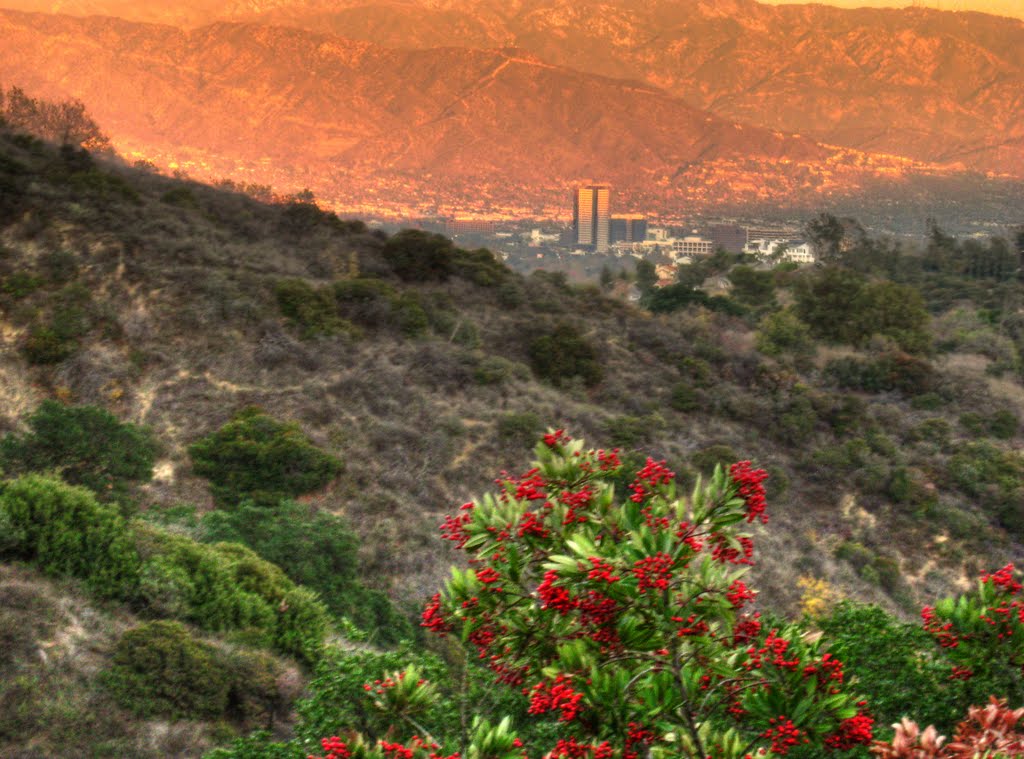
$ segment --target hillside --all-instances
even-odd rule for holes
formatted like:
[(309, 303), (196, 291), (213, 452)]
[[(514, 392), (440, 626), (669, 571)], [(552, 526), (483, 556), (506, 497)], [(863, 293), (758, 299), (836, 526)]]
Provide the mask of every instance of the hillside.
[(166, 10), (108, 2), (76, 3), (8, 2), (9, 7), (82, 14), (99, 13), (130, 19), (196, 27), (220, 20), (260, 21), (369, 41), (392, 48), (517, 48), (546, 62), (604, 76), (644, 82), (724, 119), (807, 136), (827, 144), (1018, 176), (1024, 175), (1024, 133), (1018, 119), (1024, 73), (1024, 22), (976, 13), (957, 13), (918, 9), (840, 9), (818, 4), (770, 6), (747, 0), (709, 3), (696, 0), (635, 3), (622, 0), (584, 6), (559, 0), (496, 3), (492, 0), (452, 3), (415, 0), (403, 2), (295, 2), (217, 4), (189, 3)]
[[(531, 436), (545, 426), (564, 426), (600, 445), (617, 445), (685, 466), (706, 466), (724, 445), (779, 472), (778, 530), (769, 537), (761, 584), (772, 601), (791, 607), (798, 599), (792, 572), (822, 575), (855, 593), (878, 598), (880, 591), (856, 578), (853, 566), (830, 555), (844, 542), (863, 543), (899, 566), (899, 594), (958, 586), (962, 564), (979, 561), (972, 546), (984, 545), (989, 558), (1016, 553), (1016, 533), (1005, 533), (976, 497), (958, 490), (947, 467), (963, 444), (977, 436), (957, 420), (969, 411), (986, 419), (996, 408), (1021, 416), (1020, 385), (982, 371), (993, 359), (941, 354), (928, 366), (939, 400), (920, 406), (903, 393), (865, 394), (852, 401), (823, 368), (830, 359), (851, 354), (849, 348), (825, 347), (811, 364), (781, 362), (755, 350), (751, 319), (697, 310), (656, 317), (541, 273), (527, 279), (468, 260), (443, 281), (396, 278), (384, 239), (303, 204), (270, 207), (224, 191), (103, 165), (85, 170), (39, 145), (5, 136), (4, 285), (2, 392), (8, 430), (46, 397), (102, 406), (153, 429), (164, 450), (145, 500), (153, 509), (185, 502), (209, 508), (208, 486), (193, 474), (184, 448), (247, 406), (260, 406), (277, 419), (296, 420), (313, 439), (344, 461), (346, 473), (314, 501), (349, 518), (365, 541), (363, 575), (373, 584), (415, 601), (437, 584), (446, 562), (437, 558), (434, 527), (452, 505), (485, 488), (499, 470), (524, 467)], [(553, 385), (531, 371), (531, 346), (561, 324), (569, 325), (595, 347), (603, 375), (597, 383)], [(315, 288), (298, 297), (320, 302), (315, 290), (356, 274), (384, 281), (355, 302), (339, 301), (344, 320), (321, 323), (310, 303), (286, 318), (279, 305), (281, 283), (297, 279)], [(936, 493), (911, 507), (891, 500), (890, 480), (898, 474)], [(68, 336), (48, 353), (30, 347), (54, 331)], [(47, 274), (56, 255), (75, 276)], [(75, 327), (60, 332), (68, 304), (75, 304)], [(939, 444), (915, 430), (943, 427)], [(908, 549), (904, 558), (891, 553), (894, 535)], [(940, 520), (920, 518), (926, 507), (945, 514)], [(692, 403), (672, 401), (678, 392), (689, 392)], [(1005, 354), (1006, 338), (990, 337)]]
[[(36, 553), (50, 552), (49, 565), (21, 546), (29, 532), (4, 529), (0, 588), (31, 617), (5, 616), (0, 631), (29, 642), (3, 665), (16, 675), (0, 691), (13, 705), (0, 737), (16, 748), (60, 757), (61, 726), (74, 724), (85, 751), (188, 756), (268, 720), (287, 733), (292, 717), (268, 718), (265, 705), (237, 699), (250, 678), (286, 713), (299, 687), (287, 668), (318, 661), (323, 641), (354, 630), (336, 615), (361, 612), (381, 643), (409, 631), (377, 590), (415, 614), (458, 559), (437, 534), (442, 518), (491, 487), (498, 473), (527, 471), (531, 448), (546, 427), (564, 428), (602, 449), (617, 447), (628, 468), (663, 459), (686, 489), (716, 465), (749, 458), (768, 470), (769, 526), (757, 525), (756, 609), (773, 615), (821, 614), (841, 598), (874, 601), (897, 614), (916, 615), (921, 603), (968, 588), (980, 572), (1022, 558), (1024, 462), (1020, 456), (1024, 327), (1017, 257), (1003, 240), (958, 242), (935, 227), (920, 251), (869, 238), (851, 220), (815, 219), (809, 230), (833, 264), (812, 269), (754, 269), (727, 255), (694, 264), (679, 284), (648, 293), (645, 310), (543, 271), (521, 278), (484, 251), (461, 251), (442, 238), (412, 231), (389, 237), (294, 199), (271, 205), (228, 191), (159, 175), (4, 129), (0, 134), (0, 458), (5, 467), (53, 470), (17, 452), (46, 415), (77, 414), (142, 426), (152, 445), (102, 435), (105, 446), (153, 456), (153, 477), (123, 490), (105, 463), (92, 487), (111, 504), (47, 478), (6, 479), (0, 489), (0, 517), (12, 519), (6, 501), (26, 492), (53, 493), (84, 513), (50, 509), (68, 522), (41, 520), (47, 530), (99, 530), (72, 552), (40, 539)], [(138, 647), (173, 645), (226, 674), (207, 701), (176, 685), (173, 707), (193, 720), (173, 729), (161, 718), (141, 720), (110, 705), (113, 692), (135, 710), (138, 701), (89, 674), (132, 659), (130, 628)], [(287, 442), (283, 482), (273, 484), (273, 456), (235, 480), (248, 429)], [(314, 693), (335, 700), (303, 715), (303, 757), (347, 702), (334, 688), (332, 658)], [(57, 676), (36, 661), (47, 640), (90, 647)], [(707, 297), (692, 286), (721, 274), (733, 281), (729, 296)], [(27, 719), (38, 699), (69, 705), (45, 724)], [(33, 559), (53, 575), (81, 577), (83, 586), (51, 585), (24, 565)], [(57, 468), (68, 482), (82, 473), (74, 458)], [(94, 553), (119, 567), (115, 588)], [(87, 731), (75, 715), (103, 712)], [(86, 436), (84, 461), (104, 449)], [(162, 674), (148, 671), (142, 685), (160, 688)], [(261, 648), (253, 660), (236, 653), (248, 645)], [(295, 586), (298, 572), (321, 594)], [(316, 565), (328, 549), (340, 563)], [(55, 439), (76, 437), (59, 424)], [(614, 482), (621, 497), (630, 479)]]

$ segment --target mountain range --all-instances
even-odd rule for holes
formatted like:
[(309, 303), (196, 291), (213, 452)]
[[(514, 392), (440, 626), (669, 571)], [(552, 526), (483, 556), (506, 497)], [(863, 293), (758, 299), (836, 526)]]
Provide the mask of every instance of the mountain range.
[(293, 186), (309, 185), (323, 196), (351, 204), (380, 193), (450, 202), (452, 193), (536, 206), (563, 196), (565, 186), (587, 175), (614, 181), (625, 193), (693, 204), (787, 200), (807, 204), (867, 190), (879, 179), (906, 189), (906, 177), (970, 171), (1014, 179), (1024, 178), (1024, 22), (980, 14), (913, 9), (840, 9), (818, 5), (767, 6), (750, 0), (571, 3), (564, 0), (409, 0), (405, 2), (301, 1), (178, 4), (164, 8), (111, 1), (42, 3), (35, 0), (6, 0), (6, 5), (38, 13), (0, 12), (0, 78), (49, 96), (81, 97), (122, 150), (208, 176), (229, 174)]

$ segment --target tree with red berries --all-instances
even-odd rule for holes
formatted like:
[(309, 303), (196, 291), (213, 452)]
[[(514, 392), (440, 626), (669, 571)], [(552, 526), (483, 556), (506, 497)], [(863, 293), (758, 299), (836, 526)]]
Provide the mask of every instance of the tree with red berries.
[(674, 473), (651, 459), (636, 473), (625, 495), (613, 489), (622, 467), (616, 451), (593, 451), (559, 431), (547, 434), (537, 448), (537, 465), (524, 475), (502, 477), (498, 492), (466, 505), (442, 527), (448, 538), (470, 555), (469, 568), (455, 571), (443, 594), (437, 594), (424, 613), (424, 625), (441, 634), (459, 634), (502, 681), (528, 694), (531, 714), (555, 713), (565, 730), (552, 751), (553, 756), (635, 757), (650, 750), (690, 757), (741, 757), (762, 750), (784, 755), (790, 747), (808, 743), (841, 749), (871, 740), (871, 719), (844, 686), (842, 664), (794, 628), (768, 628), (747, 607), (756, 595), (742, 579), (752, 562), (753, 540), (740, 526), (767, 519), (763, 473), (743, 461), (699, 484), (689, 499), (678, 496)]
[[(633, 759), (650, 756), (727, 759), (786, 754), (796, 745), (843, 750), (872, 740), (872, 718), (844, 682), (843, 664), (794, 626), (767, 626), (750, 607), (756, 593), (742, 579), (753, 562), (753, 539), (742, 527), (767, 520), (763, 472), (744, 462), (718, 469), (687, 498), (678, 495), (675, 475), (663, 463), (648, 459), (623, 493), (612, 484), (623, 479), (618, 451), (589, 450), (560, 430), (549, 432), (538, 445), (536, 467), (518, 476), (503, 474), (496, 492), (464, 506), (441, 527), (445, 537), (469, 555), (467, 569), (454, 569), (445, 589), (434, 597), (423, 612), (423, 625), (438, 635), (457, 637), (505, 684), (528, 697), (530, 714), (554, 716), (559, 730), (543, 754), (554, 759)], [(519, 745), (506, 724), (477, 723), (467, 745), (449, 746), (420, 730), (414, 740), (358, 749), (386, 759), (428, 759), (454, 747), (478, 758), (513, 756)], [(397, 715), (422, 685), (398, 674), (372, 686), (378, 700), (389, 697)], [(336, 738), (323, 745), (330, 759), (355, 756), (354, 743)]]

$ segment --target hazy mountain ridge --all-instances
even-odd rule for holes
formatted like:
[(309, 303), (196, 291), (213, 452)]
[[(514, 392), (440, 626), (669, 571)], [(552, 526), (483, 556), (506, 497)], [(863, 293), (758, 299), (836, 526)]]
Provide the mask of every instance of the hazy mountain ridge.
[(694, 108), (647, 83), (603, 77), (548, 63), (519, 49), (395, 48), (286, 27), (220, 22), (190, 31), (99, 17), (82, 18), (0, 11), (0, 27), (8, 43), (0, 53), (1, 76), (45, 97), (81, 97), (122, 150), (173, 165), (192, 161), (198, 175), (212, 177), (240, 173), (268, 183), (308, 185), (326, 198), (372, 197), (385, 180), (448, 204), (491, 193), (501, 203), (520, 193), (535, 200), (544, 190), (559, 203), (567, 186), (583, 175), (614, 180), (623, 191), (657, 188), (661, 204), (763, 201), (817, 204), (823, 192), (853, 194), (875, 177), (942, 170), (941, 166), (823, 145), (806, 138), (730, 122)]
[(520, 3), (474, 2), (311, 2), (241, 3), (223, 8), (197, 3), (168, 15), (152, 10), (130, 10), (116, 3), (74, 4), (21, 3), (29, 7), (78, 12), (100, 12), (140, 19), (203, 24), (218, 18), (257, 19), (362, 39), (397, 48), (517, 46), (547, 61), (594, 73), (646, 81), (725, 118), (811, 136), (818, 140), (863, 150), (904, 155), (921, 161), (952, 162), (999, 173), (1024, 175), (1024, 128), (1016, 116), (1024, 107), (1024, 22), (978, 13), (957, 13), (920, 9), (840, 9), (824, 5), (769, 6), (746, 0), (726, 4), (690, 0), (639, 4), (621, 0), (583, 6), (563, 0), (529, 0)]

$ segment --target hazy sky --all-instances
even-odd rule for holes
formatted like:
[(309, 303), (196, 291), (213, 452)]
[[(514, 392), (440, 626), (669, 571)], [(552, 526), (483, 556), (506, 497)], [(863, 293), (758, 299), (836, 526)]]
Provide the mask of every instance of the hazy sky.
[[(915, 5), (938, 8), (945, 10), (976, 10), (1000, 15), (1024, 18), (1024, 0), (919, 0), (915, 2), (908, 0), (818, 0), (825, 4), (846, 7), (901, 7)], [(760, 0), (764, 2), (775, 4), (798, 2), (802, 0)]]

